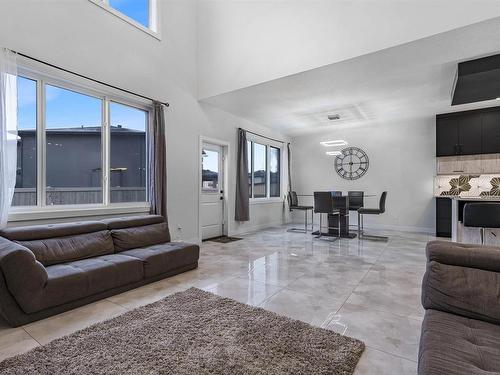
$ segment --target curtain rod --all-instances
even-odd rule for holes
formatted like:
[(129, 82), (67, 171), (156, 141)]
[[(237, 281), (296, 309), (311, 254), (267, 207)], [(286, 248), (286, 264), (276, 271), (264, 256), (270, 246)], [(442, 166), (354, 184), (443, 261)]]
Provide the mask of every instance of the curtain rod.
[(238, 128), (241, 130), (244, 130), (246, 132), (263, 138), (276, 142), (286, 144), (289, 143), (284, 141), (268, 137), (254, 132), (246, 130), (242, 128)]
[[(24, 57), (37, 62), (51, 67), (80, 77), (97, 83), (129, 94), (148, 100), (153, 101), (153, 102), (158, 100), (139, 94), (133, 92), (104, 82), (84, 75), (75, 72), (47, 62), (41, 60), (19, 52), (13, 51), (15, 53), (20, 56)], [(169, 103), (165, 102), (157, 101), (159, 102), (169, 108)]]

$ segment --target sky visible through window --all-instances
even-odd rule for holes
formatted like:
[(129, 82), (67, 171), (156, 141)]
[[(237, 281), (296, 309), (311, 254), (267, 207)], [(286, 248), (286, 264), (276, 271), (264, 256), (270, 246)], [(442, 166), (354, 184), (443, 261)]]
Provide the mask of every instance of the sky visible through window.
[(266, 147), (267, 146), (256, 143), (254, 143), (254, 171), (264, 171), (266, 168)]
[[(54, 86), (46, 85), (46, 101), (47, 103), (46, 122), (49, 128), (61, 128), (90, 127), (101, 126), (102, 121), (101, 116), (101, 109), (102, 101), (97, 98)], [(18, 77), (18, 126), (19, 130), (35, 129), (36, 120), (36, 81), (31, 80), (23, 77)], [(116, 126), (120, 125), (124, 128), (145, 132), (146, 112), (138, 109), (117, 103), (110, 102), (111, 118), (111, 125)]]
[(209, 150), (204, 150), (207, 155), (208, 156), (203, 157), (203, 169), (205, 170), (214, 171), (212, 172), (218, 171), (218, 155), (214, 155), (214, 152)]
[(80, 128), (102, 126), (101, 112), (102, 100), (89, 96), (54, 86), (46, 85), (46, 126), (51, 129), (58, 128)]
[(109, 0), (109, 5), (113, 8), (117, 10), (141, 24), (145, 26), (145, 27), (149, 27), (149, 0)]
[[(254, 155), (254, 165), (256, 171), (261, 170), (265, 170), (266, 158), (266, 154), (262, 149), (266, 146), (256, 145), (258, 150), (260, 146), (260, 152), (256, 152)], [(203, 169), (212, 171), (216, 171), (218, 168), (218, 158), (204, 158), (203, 163)], [(277, 171), (278, 166), (277, 165), (277, 159), (271, 159), (271, 171)], [(251, 156), (251, 151), (249, 148), (248, 153), (248, 158), (252, 157)]]
[(110, 103), (111, 126), (121, 126), (124, 128), (145, 132), (147, 130), (145, 129), (147, 122), (147, 113), (144, 111), (136, 108), (113, 102)]
[(36, 119), (36, 81), (30, 80), (22, 77), (18, 77), (18, 129), (20, 130), (35, 129)]

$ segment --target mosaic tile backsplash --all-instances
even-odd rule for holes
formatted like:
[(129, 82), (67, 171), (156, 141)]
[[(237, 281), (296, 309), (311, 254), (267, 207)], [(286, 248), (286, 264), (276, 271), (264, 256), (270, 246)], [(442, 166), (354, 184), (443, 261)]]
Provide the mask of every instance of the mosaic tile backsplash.
[(435, 177), (434, 186), (434, 196), (449, 196), (472, 197), (490, 197), (488, 196), (500, 197), (500, 175), (497, 174), (493, 175), (440, 175)]

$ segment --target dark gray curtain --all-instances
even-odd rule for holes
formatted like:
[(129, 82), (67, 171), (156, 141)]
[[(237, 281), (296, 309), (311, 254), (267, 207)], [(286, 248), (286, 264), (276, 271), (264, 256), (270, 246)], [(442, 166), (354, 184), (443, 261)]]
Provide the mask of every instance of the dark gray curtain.
[(166, 170), (166, 141), (165, 118), (165, 106), (158, 102), (154, 102), (153, 107), (153, 119), (149, 126), (149, 198), (151, 206), (151, 213), (163, 216), (167, 220), (167, 207), (166, 200), (167, 196), (166, 185), (167, 181)]
[(236, 182), (235, 216), (235, 221), (249, 221), (249, 205), (248, 166), (248, 152), (246, 131), (239, 128), (238, 133), (237, 169)]

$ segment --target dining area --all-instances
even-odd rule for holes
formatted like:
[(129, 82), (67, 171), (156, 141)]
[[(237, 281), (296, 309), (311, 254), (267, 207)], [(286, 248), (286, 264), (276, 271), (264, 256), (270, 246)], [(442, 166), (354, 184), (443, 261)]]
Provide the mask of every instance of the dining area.
[[(380, 194), (367, 193), (363, 191), (314, 191), (313, 194), (298, 194), (294, 191), (288, 191), (288, 207), (291, 212), (299, 212), (303, 213), (303, 226), (296, 228), (291, 228), (287, 230), (290, 232), (301, 233), (309, 233), (317, 238), (322, 239), (336, 240), (342, 238), (352, 239), (355, 238), (361, 239), (386, 241), (388, 238), (384, 236), (375, 235), (365, 232), (364, 223), (364, 218), (366, 215), (377, 216), (386, 213), (386, 206), (387, 192), (385, 191)], [(315, 226), (314, 220), (315, 214), (319, 219), (319, 224)]]

